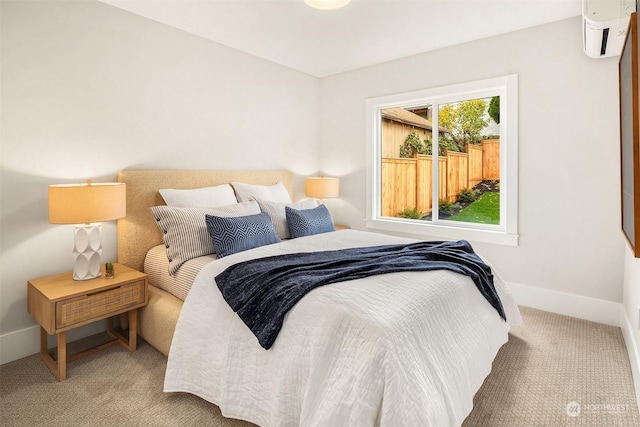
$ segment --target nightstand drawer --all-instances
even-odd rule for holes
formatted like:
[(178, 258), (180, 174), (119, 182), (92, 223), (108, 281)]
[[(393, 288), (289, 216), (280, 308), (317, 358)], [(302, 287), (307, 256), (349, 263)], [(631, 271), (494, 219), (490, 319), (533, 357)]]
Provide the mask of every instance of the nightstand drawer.
[(57, 302), (56, 305), (56, 329), (60, 329), (77, 323), (84, 322), (91, 319), (98, 319), (109, 316), (120, 310), (124, 310), (129, 307), (145, 303), (145, 280), (141, 280), (110, 289), (105, 291)]

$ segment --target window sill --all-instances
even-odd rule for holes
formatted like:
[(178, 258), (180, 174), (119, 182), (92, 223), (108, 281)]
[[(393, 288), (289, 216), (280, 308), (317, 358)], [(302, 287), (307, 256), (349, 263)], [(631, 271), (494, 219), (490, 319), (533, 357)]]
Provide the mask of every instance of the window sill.
[(453, 227), (402, 220), (390, 219), (367, 219), (365, 225), (369, 229), (407, 234), (421, 238), (427, 237), (425, 236), (440, 238), (446, 240), (467, 240), (473, 242), (478, 242), (496, 244), (508, 246), (518, 246), (519, 235), (507, 233), (499, 230), (491, 230), (471, 228)]

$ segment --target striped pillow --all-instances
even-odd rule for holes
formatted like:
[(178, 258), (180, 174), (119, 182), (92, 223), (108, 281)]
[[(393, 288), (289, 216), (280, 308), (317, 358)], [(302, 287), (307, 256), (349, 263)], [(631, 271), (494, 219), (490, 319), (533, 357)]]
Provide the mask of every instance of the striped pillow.
[(266, 212), (270, 217), (274, 225), (280, 239), (286, 239), (290, 238), (290, 234), (286, 218), (285, 207), (288, 206), (297, 209), (310, 209), (318, 206), (317, 200), (314, 198), (309, 198), (293, 203), (287, 203), (273, 202), (260, 199), (256, 199), (257, 202), (262, 212)]
[(325, 205), (321, 204), (315, 208), (300, 210), (287, 206), (285, 208), (286, 218), (290, 233), (291, 238), (295, 238), (328, 232), (335, 231), (332, 218), (328, 210)]
[(260, 213), (260, 209), (256, 201), (248, 201), (227, 206), (211, 208), (185, 208), (165, 206), (152, 207), (151, 210), (162, 233), (169, 262), (169, 274), (173, 275), (184, 262), (196, 257), (215, 253), (215, 248), (206, 224), (205, 215), (211, 215), (233, 217), (242, 216)]
[(215, 247), (218, 259), (228, 255), (266, 245), (280, 242), (279, 238), (268, 214), (263, 212), (258, 214), (238, 217), (225, 217), (206, 215), (206, 224)]

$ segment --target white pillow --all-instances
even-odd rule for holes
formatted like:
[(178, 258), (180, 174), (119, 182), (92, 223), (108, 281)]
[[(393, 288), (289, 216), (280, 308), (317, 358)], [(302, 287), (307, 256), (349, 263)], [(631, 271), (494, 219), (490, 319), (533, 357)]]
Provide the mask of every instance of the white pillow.
[(249, 184), (236, 182), (232, 182), (232, 185), (235, 190), (236, 195), (239, 202), (247, 201), (253, 199), (257, 199), (274, 202), (291, 203), (290, 195), (282, 182), (270, 186)]
[(290, 203), (272, 202), (260, 199), (256, 199), (261, 211), (268, 213), (280, 239), (286, 239), (290, 238), (289, 228), (287, 222), (285, 208), (287, 206), (300, 210), (309, 209), (314, 208), (318, 206), (317, 200), (313, 197), (308, 199), (304, 199), (295, 203)]
[(237, 203), (227, 206), (208, 208), (187, 208), (167, 206), (160, 206), (152, 207), (151, 211), (162, 234), (169, 263), (169, 274), (173, 275), (184, 262), (197, 257), (215, 253), (214, 243), (208, 230), (205, 215), (209, 215), (225, 217), (234, 217), (257, 214), (261, 211), (256, 201)]
[(179, 207), (215, 207), (232, 205), (238, 202), (233, 189), (228, 183), (222, 185), (193, 189), (160, 189), (159, 191), (165, 202), (168, 206)]

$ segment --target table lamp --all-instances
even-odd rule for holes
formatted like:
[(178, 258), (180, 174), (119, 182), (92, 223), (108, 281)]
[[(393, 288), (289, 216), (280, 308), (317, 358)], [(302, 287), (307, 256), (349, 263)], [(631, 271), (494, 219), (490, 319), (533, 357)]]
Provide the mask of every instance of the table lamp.
[(95, 224), (101, 221), (115, 220), (126, 216), (126, 183), (92, 183), (89, 179), (85, 184), (73, 184), (50, 185), (48, 190), (49, 202), (49, 222), (53, 224), (76, 224), (74, 228), (74, 245), (73, 254), (75, 262), (73, 280), (87, 280), (99, 277), (101, 273), (101, 224)]
[(307, 197), (312, 197), (320, 199), (320, 203), (323, 203), (324, 199), (328, 198), (339, 197), (339, 178), (331, 177), (306, 177), (305, 193)]

